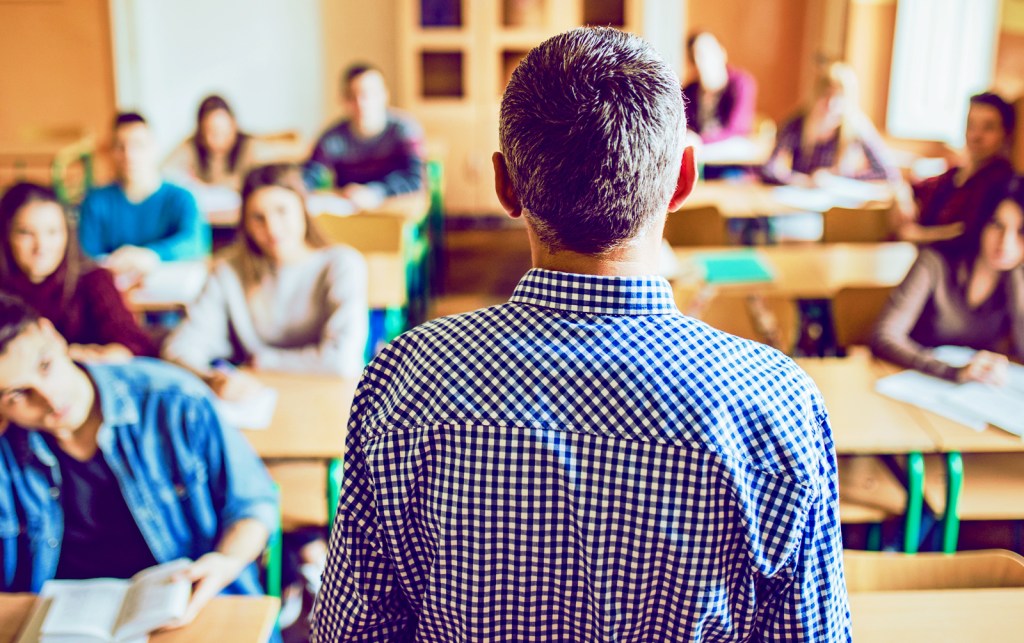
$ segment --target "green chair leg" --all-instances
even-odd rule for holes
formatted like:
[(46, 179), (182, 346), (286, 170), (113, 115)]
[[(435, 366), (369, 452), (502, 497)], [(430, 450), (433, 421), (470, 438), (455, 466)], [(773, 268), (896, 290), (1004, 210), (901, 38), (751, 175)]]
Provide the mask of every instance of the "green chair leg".
[(962, 455), (957, 452), (947, 454), (946, 464), (947, 468), (947, 493), (945, 514), (943, 518), (943, 527), (942, 548), (945, 553), (955, 553), (957, 549), (960, 522), (959, 517), (959, 506), (963, 484), (963, 462)]
[(339, 458), (331, 460), (328, 465), (327, 490), (328, 512), (329, 519), (328, 528), (333, 527), (337, 512), (340, 496), (343, 473), (343, 460)]
[(866, 548), (869, 551), (879, 551), (881, 548), (882, 526), (880, 523), (874, 523), (868, 526)]
[(904, 549), (905, 553), (916, 553), (920, 547), (921, 526), (923, 506), (925, 465), (923, 455), (919, 453), (908, 453), (907, 458), (907, 490), (908, 494), (906, 516)]
[[(280, 598), (282, 591), (283, 549), (283, 541), (280, 518), (277, 527), (269, 538), (264, 559), (266, 571), (266, 589), (269, 596)], [(275, 482), (275, 487), (279, 492), (279, 488)]]

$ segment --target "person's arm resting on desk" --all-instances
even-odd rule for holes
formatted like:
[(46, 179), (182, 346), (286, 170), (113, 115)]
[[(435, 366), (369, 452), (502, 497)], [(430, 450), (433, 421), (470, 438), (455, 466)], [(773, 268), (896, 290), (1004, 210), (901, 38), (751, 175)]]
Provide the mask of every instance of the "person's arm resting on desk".
[(180, 188), (173, 191), (162, 206), (172, 211), (167, 214), (177, 223), (174, 232), (165, 238), (140, 246), (156, 253), (162, 261), (200, 258), (209, 254), (211, 246), (211, 234), (209, 225), (199, 210), (194, 197), (186, 190)]

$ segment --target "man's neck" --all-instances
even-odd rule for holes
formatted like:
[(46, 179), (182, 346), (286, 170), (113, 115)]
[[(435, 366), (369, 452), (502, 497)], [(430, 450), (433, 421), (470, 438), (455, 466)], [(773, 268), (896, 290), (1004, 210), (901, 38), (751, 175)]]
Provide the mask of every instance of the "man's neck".
[(136, 203), (143, 201), (157, 191), (161, 184), (161, 179), (159, 173), (152, 173), (139, 176), (129, 177), (122, 177), (119, 182), (125, 194), (129, 201)]
[(527, 228), (530, 239), (532, 267), (561, 272), (605, 276), (629, 277), (658, 274), (658, 262), (661, 240), (661, 229), (653, 230), (613, 249), (598, 255), (581, 253), (568, 250), (552, 251), (538, 239), (527, 218)]
[(88, 461), (94, 456), (98, 448), (98, 435), (102, 422), (102, 411), (98, 394), (92, 380), (85, 371), (80, 369), (84, 393), (89, 404), (89, 411), (83, 422), (76, 428), (52, 432), (59, 448), (70, 456), (82, 461)]

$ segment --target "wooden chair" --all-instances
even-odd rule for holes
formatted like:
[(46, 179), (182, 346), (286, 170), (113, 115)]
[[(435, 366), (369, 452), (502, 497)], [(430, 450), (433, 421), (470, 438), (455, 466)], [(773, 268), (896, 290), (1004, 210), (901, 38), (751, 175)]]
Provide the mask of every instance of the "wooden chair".
[(695, 208), (686, 208), (668, 214), (664, 233), (664, 237), (671, 246), (719, 246), (728, 245), (728, 234), (726, 220), (714, 205)]
[[(957, 514), (960, 520), (1024, 520), (1024, 453), (967, 453), (962, 455), (963, 465), (963, 481)], [(945, 513), (947, 483), (943, 456), (928, 456), (926, 460), (925, 499), (930, 507), (940, 514)]]
[(888, 300), (893, 287), (887, 287), (867, 286), (869, 287), (849, 287), (841, 289), (832, 300), (832, 314), (837, 347), (844, 350), (851, 346), (868, 344), (876, 322)]
[(885, 241), (892, 238), (892, 206), (882, 207), (846, 208), (834, 207), (824, 213), (824, 225), (822, 239), (822, 243), (872, 243)]
[(840, 520), (845, 525), (865, 525), (869, 527), (867, 548), (876, 550), (880, 548), (881, 540), (881, 526), (884, 521), (904, 515), (907, 502), (907, 494), (903, 486), (878, 458), (871, 456), (843, 456), (838, 459), (838, 469), (840, 504)]
[(279, 132), (251, 135), (253, 161), (259, 164), (282, 163), (302, 163), (309, 157), (310, 146), (298, 130), (285, 130)]
[(982, 550), (952, 554), (930, 553), (908, 554), (881, 552), (869, 552), (846, 550), (844, 554), (845, 571), (848, 591), (855, 592), (953, 589), (1024, 587), (1024, 558), (1017, 554), (1004, 550)]
[(279, 487), (281, 502), (281, 523), (284, 531), (290, 531), (303, 526), (322, 526), (328, 524), (327, 479), (327, 463), (322, 461), (300, 461), (283, 460), (266, 462), (268, 471)]
[(727, 333), (770, 345), (788, 354), (792, 352), (796, 340), (799, 316), (795, 302), (791, 298), (737, 293), (710, 287), (695, 288), (692, 293), (684, 291), (689, 285), (679, 285), (675, 290), (677, 304), (683, 312)]

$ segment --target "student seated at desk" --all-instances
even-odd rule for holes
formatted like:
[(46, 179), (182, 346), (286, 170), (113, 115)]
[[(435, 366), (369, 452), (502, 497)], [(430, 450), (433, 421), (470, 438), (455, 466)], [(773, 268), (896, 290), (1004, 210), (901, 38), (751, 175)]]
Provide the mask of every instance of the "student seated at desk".
[(4, 246), (0, 250), (0, 290), (19, 297), (52, 323), (70, 344), (69, 351), (73, 359), (83, 361), (124, 360), (136, 355), (157, 356), (157, 347), (128, 310), (110, 272), (83, 257), (66, 211), (49, 188), (30, 183), (17, 183), (0, 198), (0, 237)]
[(817, 82), (812, 103), (782, 125), (773, 151), (761, 171), (766, 182), (813, 187), (817, 184), (816, 174), (827, 173), (860, 180), (896, 180), (899, 174), (886, 158), (887, 154), (877, 130), (858, 106), (856, 78), (852, 69), (844, 63), (835, 62), (829, 65)]
[(1016, 119), (1014, 108), (994, 93), (982, 93), (971, 97), (966, 126), (964, 162), (941, 175), (924, 180), (913, 186), (913, 200), (904, 195), (899, 204), (902, 221), (899, 232), (901, 237), (915, 241), (933, 241), (958, 235), (971, 218), (982, 211), (984, 202), (997, 189), (1011, 178), (1014, 172), (1008, 153), (1015, 129)]
[(112, 156), (116, 177), (115, 183), (89, 192), (81, 207), (79, 233), (82, 248), (125, 281), (143, 276), (161, 261), (199, 258), (209, 254), (211, 242), (209, 226), (200, 213), (192, 195), (184, 188), (162, 181), (155, 155), (155, 144), (146, 121), (137, 113), (122, 113), (116, 117), (114, 126)]
[(170, 178), (186, 183), (194, 183), (240, 190), (244, 176), (253, 166), (253, 138), (239, 130), (234, 114), (226, 100), (216, 94), (204, 99), (199, 106), (195, 133), (180, 145), (164, 162), (163, 171)]
[(313, 223), (304, 205), (305, 191), (299, 167), (287, 165), (271, 165), (254, 169), (246, 178), (242, 191), (242, 216), (238, 240), (215, 265), (200, 297), (189, 309), (186, 320), (177, 327), (164, 345), (163, 356), (197, 373), (223, 399), (241, 399), (252, 391), (253, 381), (240, 373), (210, 367), (218, 359), (251, 366), (261, 370), (326, 373), (353, 376), (361, 373), (368, 330), (367, 269), (362, 256), (352, 248), (328, 244)]
[(340, 196), (350, 201), (357, 210), (373, 209), (387, 197), (422, 190), (424, 167), (421, 128), (411, 118), (388, 107), (389, 96), (383, 76), (379, 70), (367, 64), (356, 64), (345, 70), (342, 80), (342, 102), (349, 116), (325, 132), (316, 144), (306, 168), (306, 180), (311, 186), (322, 187), (327, 175), (333, 173), (334, 185)]
[[(918, 258), (880, 316), (872, 341), (873, 352), (883, 359), (939, 377), (961, 382), (973, 380), (999, 382), (1005, 375), (1007, 355), (1024, 361), (1024, 195), (1024, 183), (1017, 179), (994, 195), (961, 236), (921, 250)], [(968, 346), (980, 351), (969, 365), (957, 369), (934, 358), (930, 349), (944, 345)]]
[(127, 578), (150, 566), (183, 557), (195, 560), (186, 573), (196, 585), (183, 623), (192, 619), (212, 597), (220, 593), (262, 594), (255, 562), (277, 526), (279, 513), (276, 492), (262, 463), (239, 433), (222, 425), (206, 387), (186, 372), (155, 360), (141, 359), (121, 365), (97, 364), (82, 367), (71, 360), (65, 341), (50, 324), (17, 299), (0, 294), (0, 463), (0, 506), (14, 507), (18, 517), (5, 514), (0, 549), (3, 564), (0, 591), (39, 591), (45, 580), (108, 577)]
[(738, 136), (745, 136), (752, 133), (756, 106), (757, 85), (755, 79), (748, 72), (728, 64), (726, 53), (714, 35), (708, 32), (699, 32), (690, 36), (687, 42), (688, 59), (696, 72), (697, 80), (686, 85), (683, 90), (687, 124), (689, 128), (699, 134), (703, 143), (712, 143)]

